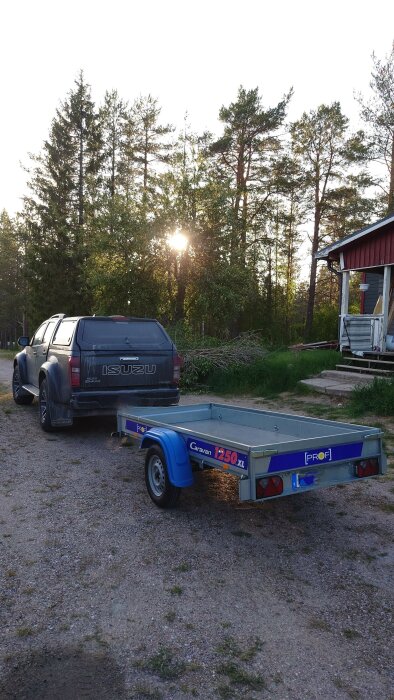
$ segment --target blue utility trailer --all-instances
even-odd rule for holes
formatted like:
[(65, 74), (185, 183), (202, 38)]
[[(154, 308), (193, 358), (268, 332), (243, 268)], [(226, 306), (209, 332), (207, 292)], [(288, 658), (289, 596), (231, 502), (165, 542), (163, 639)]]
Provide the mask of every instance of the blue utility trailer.
[(182, 488), (193, 485), (193, 470), (212, 468), (237, 476), (239, 480), (239, 497), (241, 501), (260, 501), (355, 481), (386, 473), (386, 460), (382, 446), (382, 431), (377, 428), (215, 403), (196, 404), (157, 408), (128, 407), (118, 412), (118, 434), (130, 436), (147, 452), (145, 462), (145, 478), (148, 492), (155, 504), (163, 508), (175, 506)]

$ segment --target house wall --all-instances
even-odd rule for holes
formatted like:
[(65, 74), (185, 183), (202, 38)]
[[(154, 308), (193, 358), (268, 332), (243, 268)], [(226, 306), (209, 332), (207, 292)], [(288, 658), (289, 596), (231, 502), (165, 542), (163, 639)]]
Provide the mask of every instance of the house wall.
[(383, 294), (383, 274), (371, 273), (367, 272), (365, 276), (365, 282), (369, 284), (369, 288), (364, 294), (364, 302), (363, 304), (362, 313), (368, 314), (372, 314), (379, 296)]
[(362, 239), (356, 241), (343, 249), (343, 255), (344, 269), (355, 270), (394, 264), (394, 224), (390, 224), (383, 229)]

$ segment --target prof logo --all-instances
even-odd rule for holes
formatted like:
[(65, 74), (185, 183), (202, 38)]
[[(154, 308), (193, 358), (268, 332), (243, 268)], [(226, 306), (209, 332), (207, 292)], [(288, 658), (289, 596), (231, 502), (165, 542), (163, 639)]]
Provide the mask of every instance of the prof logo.
[(331, 449), (322, 450), (314, 452), (305, 452), (305, 465), (307, 466), (311, 464), (315, 464), (319, 463), (332, 461), (332, 453)]

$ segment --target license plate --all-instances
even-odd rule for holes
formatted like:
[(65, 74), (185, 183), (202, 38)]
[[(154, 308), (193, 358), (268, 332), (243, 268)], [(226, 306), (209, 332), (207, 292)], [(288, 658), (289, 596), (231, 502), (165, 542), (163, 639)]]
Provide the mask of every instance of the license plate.
[(299, 490), (305, 488), (309, 488), (313, 486), (317, 483), (318, 478), (316, 473), (293, 473), (292, 476), (292, 490)]

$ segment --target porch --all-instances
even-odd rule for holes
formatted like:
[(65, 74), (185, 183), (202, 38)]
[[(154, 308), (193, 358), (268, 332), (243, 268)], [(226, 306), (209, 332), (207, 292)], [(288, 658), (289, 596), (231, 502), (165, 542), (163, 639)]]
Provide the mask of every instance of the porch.
[[(375, 377), (389, 378), (394, 376), (394, 214), (389, 216), (347, 236), (318, 251), (315, 256), (317, 260), (326, 261), (329, 270), (337, 275), (340, 281), (340, 301), (338, 339), (341, 356), (335, 370), (335, 379), (339, 382), (347, 380), (360, 383), (369, 383)], [(354, 303), (350, 306), (351, 275), (356, 275), (355, 283), (359, 283), (359, 304)], [(333, 380), (332, 375), (324, 379)], [(359, 312), (353, 313), (358, 305)], [(352, 284), (354, 298), (355, 284)]]

